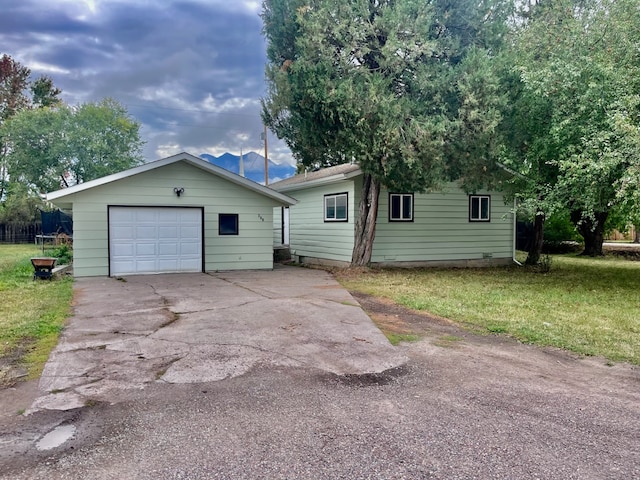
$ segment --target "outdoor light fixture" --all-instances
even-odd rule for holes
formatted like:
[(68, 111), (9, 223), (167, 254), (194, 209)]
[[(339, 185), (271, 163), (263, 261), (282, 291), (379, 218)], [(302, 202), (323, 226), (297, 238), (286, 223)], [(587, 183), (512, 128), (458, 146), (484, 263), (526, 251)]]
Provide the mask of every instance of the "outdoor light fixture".
[(182, 187), (175, 187), (173, 190), (175, 194), (179, 197), (184, 193), (184, 188)]

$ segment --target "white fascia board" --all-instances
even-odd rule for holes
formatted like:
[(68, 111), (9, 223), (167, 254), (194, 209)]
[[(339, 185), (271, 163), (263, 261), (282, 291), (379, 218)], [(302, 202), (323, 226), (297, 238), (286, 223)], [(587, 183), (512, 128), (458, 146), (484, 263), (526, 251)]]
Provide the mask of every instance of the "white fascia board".
[(280, 192), (285, 192), (305, 189), (320, 186), (350, 179), (358, 176), (362, 174), (362, 170), (357, 170), (344, 174), (340, 174), (314, 180), (285, 185), (281, 187), (275, 187), (275, 189)]
[(298, 201), (288, 196), (228, 171), (205, 160), (184, 152), (176, 155), (151, 162), (120, 172), (49, 193), (44, 197), (48, 200), (51, 201), (103, 185), (136, 175), (180, 161), (184, 161), (201, 169), (261, 194), (287, 205), (294, 205)]

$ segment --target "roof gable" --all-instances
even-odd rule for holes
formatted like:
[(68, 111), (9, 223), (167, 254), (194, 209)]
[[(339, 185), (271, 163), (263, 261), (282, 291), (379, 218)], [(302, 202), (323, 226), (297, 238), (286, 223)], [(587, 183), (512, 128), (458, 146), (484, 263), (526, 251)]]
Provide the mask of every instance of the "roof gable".
[(210, 163), (202, 159), (184, 152), (179, 154), (144, 164), (127, 170), (52, 192), (46, 194), (46, 199), (50, 201), (59, 199), (100, 186), (104, 185), (137, 175), (172, 164), (183, 162), (194, 166), (206, 172), (224, 179), (230, 182), (238, 185), (277, 201), (288, 205), (292, 205), (296, 203), (294, 199), (273, 189), (259, 184)]

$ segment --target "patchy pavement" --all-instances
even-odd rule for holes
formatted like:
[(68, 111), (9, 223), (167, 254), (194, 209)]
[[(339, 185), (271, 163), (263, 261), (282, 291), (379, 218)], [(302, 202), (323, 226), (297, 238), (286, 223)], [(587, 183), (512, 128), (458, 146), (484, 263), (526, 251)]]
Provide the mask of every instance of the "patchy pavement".
[(201, 383), (236, 377), (257, 366), (310, 367), (337, 374), (377, 373), (403, 364), (408, 359), (390, 344), (349, 293), (325, 271), (280, 266), (272, 271), (248, 271), (223, 273), (133, 276), (120, 279), (99, 277), (77, 279), (74, 313), (44, 369), (39, 386), (42, 394), (29, 409), (28, 414), (41, 409), (68, 410), (98, 401), (113, 403), (130, 398), (132, 393), (154, 382), (175, 383)]
[[(0, 478), (10, 480), (97, 479), (123, 478), (141, 480), (188, 479), (479, 479), (624, 480), (640, 478), (640, 369), (636, 366), (577, 356), (560, 350), (523, 345), (505, 336), (472, 334), (444, 320), (434, 319), (361, 294), (355, 298), (375, 320), (422, 335), (422, 340), (392, 348), (395, 355), (409, 358), (405, 365), (378, 373), (348, 374), (343, 362), (333, 363), (334, 356), (317, 353), (333, 348), (322, 344), (302, 359), (269, 355), (241, 375), (197, 383), (144, 382), (129, 365), (111, 379), (120, 386), (133, 385), (118, 396), (106, 389), (101, 395), (119, 402), (94, 400), (84, 407), (68, 410), (43, 409), (27, 416), (15, 415), (21, 394), (27, 407), (35, 385), (22, 383), (15, 391), (0, 391)], [(188, 317), (190, 296), (173, 287), (181, 281), (178, 276), (156, 293), (141, 277), (122, 284), (140, 296), (140, 319), (152, 311), (165, 312), (169, 328)], [(277, 302), (278, 285), (272, 284), (268, 275), (251, 278), (226, 274), (213, 280)], [(330, 279), (312, 283), (326, 300), (358, 312)], [(134, 331), (133, 325), (122, 319), (123, 341), (153, 337), (158, 328)], [(127, 295), (95, 306), (107, 316), (127, 308)], [(286, 318), (275, 327), (303, 342), (305, 324), (295, 328), (279, 328), (301, 322)], [(306, 290), (300, 279), (291, 278), (293, 301)], [(347, 356), (347, 364), (356, 372), (361, 362)], [(119, 334), (98, 332), (94, 336), (117, 339)], [(212, 301), (203, 278), (204, 301)], [(103, 289), (103, 296), (115, 295), (118, 290)], [(166, 299), (167, 305), (159, 306), (153, 296)], [(80, 297), (77, 312), (89, 305)], [(159, 371), (168, 374), (177, 360)], [(195, 343), (194, 354), (200, 356), (201, 343)], [(182, 312), (177, 320), (171, 316), (174, 310)], [(169, 329), (166, 342), (175, 342)], [(364, 357), (378, 358), (367, 349)], [(251, 323), (248, 312), (241, 321)], [(352, 322), (343, 327), (350, 332)]]

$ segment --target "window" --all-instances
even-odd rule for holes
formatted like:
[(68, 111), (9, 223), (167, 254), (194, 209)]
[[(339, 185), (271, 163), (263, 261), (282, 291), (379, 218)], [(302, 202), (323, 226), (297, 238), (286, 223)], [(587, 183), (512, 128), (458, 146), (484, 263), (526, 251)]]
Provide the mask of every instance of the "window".
[(219, 235), (239, 235), (239, 225), (238, 214), (219, 214)]
[(407, 194), (389, 193), (389, 221), (408, 222), (413, 221), (413, 202), (414, 198), (413, 194)]
[(348, 203), (348, 193), (339, 193), (341, 194), (325, 195), (324, 200), (324, 218), (325, 222), (339, 221), (344, 222), (348, 221), (347, 207)]
[(490, 196), (482, 195), (469, 195), (469, 221), (476, 222), (490, 222)]

